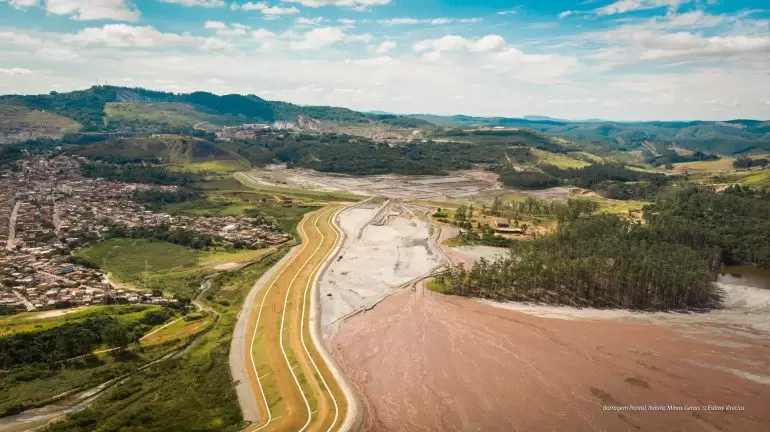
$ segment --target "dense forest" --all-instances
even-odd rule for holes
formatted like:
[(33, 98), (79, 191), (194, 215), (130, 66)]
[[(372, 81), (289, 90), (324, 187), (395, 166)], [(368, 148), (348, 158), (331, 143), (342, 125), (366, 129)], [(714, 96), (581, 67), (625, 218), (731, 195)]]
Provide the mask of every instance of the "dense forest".
[(769, 166), (770, 162), (767, 158), (760, 158), (740, 157), (733, 161), (734, 168), (739, 169), (746, 169), (750, 168), (759, 167), (763, 168)]
[(136, 191), (133, 196), (133, 201), (144, 204), (149, 208), (158, 211), (166, 205), (201, 199), (203, 195), (200, 189), (191, 187), (179, 187), (173, 190), (149, 189)]
[(710, 154), (699, 151), (694, 152), (689, 155), (684, 155), (670, 149), (668, 149), (657, 155), (651, 155), (646, 158), (645, 162), (651, 165), (658, 166), (663, 165), (668, 166), (677, 163), (718, 160), (721, 158), (718, 155)]
[(578, 218), (560, 225), (554, 234), (514, 243), (511, 256), (492, 262), (481, 260), (469, 271), (458, 265), (437, 278), (434, 283), (440, 291), (457, 295), (486, 298), (502, 301), (521, 301), (587, 307), (640, 309), (644, 310), (697, 309), (712, 307), (718, 303), (718, 291), (712, 282), (713, 260), (705, 260), (702, 253), (682, 244), (671, 243), (646, 227), (612, 215), (598, 215)]
[(248, 159), (252, 164), (261, 165), (277, 160), (286, 163), (290, 167), (310, 168), (318, 171), (360, 175), (371, 175), (391, 173), (409, 175), (442, 175), (451, 170), (469, 169), (475, 164), (492, 164), (504, 159), (507, 153), (517, 154), (521, 151), (508, 149), (504, 146), (483, 146), (467, 143), (428, 142), (393, 145), (375, 142), (365, 138), (336, 134), (313, 135), (307, 134), (278, 134), (266, 133), (257, 136), (254, 140), (237, 142), (232, 144), (236, 152)]
[[(166, 321), (172, 315), (166, 311), (161, 314), (155, 313), (147, 313), (141, 320), (121, 322), (113, 316), (101, 316), (89, 317), (82, 321), (74, 323), (70, 323), (44, 330), (28, 333), (18, 333), (0, 337), (0, 369), (5, 369), (24, 364), (45, 363), (50, 364), (67, 359), (90, 353), (100, 346), (117, 347), (124, 347), (136, 341), (151, 327)], [(139, 305), (138, 310), (144, 308)]]
[(652, 200), (667, 187), (680, 179), (676, 176), (667, 176), (662, 174), (634, 171), (619, 163), (599, 163), (580, 168), (562, 169), (552, 165), (539, 165), (539, 171), (531, 170), (521, 171), (503, 168), (497, 168), (502, 183), (507, 186), (522, 189), (541, 189), (558, 186), (574, 186), (587, 189), (591, 189), (601, 193), (609, 198), (626, 200), (631, 199), (641, 199)]
[(654, 204), (645, 208), (645, 218), (648, 223), (649, 229), (678, 242), (701, 249), (715, 248), (721, 251), (721, 260), (730, 264), (749, 264), (770, 268), (770, 197), (770, 193), (738, 186), (734, 186), (721, 193), (706, 189), (692, 187), (662, 195)]

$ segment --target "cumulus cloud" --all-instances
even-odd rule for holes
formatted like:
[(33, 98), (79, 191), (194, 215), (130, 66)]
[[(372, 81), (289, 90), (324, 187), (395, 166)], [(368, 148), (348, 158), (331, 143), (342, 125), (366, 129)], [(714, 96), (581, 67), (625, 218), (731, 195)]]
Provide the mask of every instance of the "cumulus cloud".
[(562, 12), (558, 15), (559, 17), (559, 19), (563, 19), (569, 16), (574, 14), (574, 11), (571, 10), (567, 10)]
[(595, 12), (600, 15), (608, 15), (621, 14), (639, 10), (657, 9), (658, 8), (666, 7), (670, 10), (677, 10), (680, 6), (691, 2), (693, 0), (618, 0), (618, 1), (597, 9)]
[(397, 47), (397, 43), (393, 41), (385, 41), (381, 43), (376, 45), (371, 45), (368, 47), (369, 51), (373, 52), (377, 54), (384, 54), (388, 53)]
[(448, 35), (437, 39), (430, 39), (421, 41), (414, 43), (412, 47), (414, 51), (419, 52), (431, 51), (439, 52), (465, 50), (476, 51), (492, 51), (501, 49), (506, 47), (506, 42), (500, 35), (488, 35), (478, 39), (470, 39), (460, 36), (452, 35)]
[(0, 32), (0, 44), (5, 44), (25, 46), (32, 46), (39, 45), (43, 43), (42, 39), (24, 34), (15, 32)]
[(373, 6), (386, 5), (391, 3), (391, 0), (282, 0), (287, 3), (297, 3), (307, 7), (316, 8), (326, 6), (348, 7), (361, 9)]
[(125, 48), (129, 47), (138, 48), (148, 48), (190, 44), (195, 40), (188, 34), (163, 33), (151, 26), (132, 26), (124, 24), (109, 24), (99, 28), (86, 28), (75, 34), (67, 35), (63, 38), (63, 42), (85, 45), (102, 45), (110, 47)]
[(224, 7), (226, 3), (222, 0), (160, 0), (161, 2), (166, 3), (177, 4), (188, 7), (203, 7), (207, 8)]
[(0, 74), (9, 75), (25, 75), (32, 74), (32, 71), (28, 69), (20, 68), (0, 68)]
[[(42, 5), (49, 14), (67, 16), (74, 20), (86, 21), (91, 20), (104, 20), (127, 21), (133, 22), (138, 21), (140, 14), (135, 6), (126, 0), (44, 0)], [(24, 10), (29, 7), (41, 5), (41, 0), (11, 0), (9, 4), (15, 8)]]
[(231, 42), (218, 38), (213, 37), (211, 38), (206, 38), (200, 49), (207, 52), (231, 52), (235, 50), (235, 46)]
[(28, 8), (28, 7), (37, 6), (39, 2), (39, 0), (10, 0), (9, 5), (10, 3), (10, 6), (16, 9), (23, 9), (21, 10)]
[(299, 26), (317, 26), (324, 22), (325, 18), (321, 17), (309, 18), (303, 17), (299, 17), (295, 19), (295, 24)]
[(295, 36), (299, 39), (288, 43), (291, 49), (297, 51), (316, 50), (343, 42), (367, 42), (374, 38), (371, 34), (359, 34), (353, 35), (347, 34), (343, 28), (335, 27), (325, 27), (323, 28), (317, 28)]
[[(483, 21), (483, 18), (436, 18), (420, 19), (408, 17), (403, 17), (401, 18), (383, 19), (375, 21), (379, 24), (388, 25), (415, 25), (419, 24), (436, 25), (444, 25), (456, 23), (461, 24), (479, 23)], [(353, 24), (356, 21), (352, 21)]]
[(388, 56), (381, 56), (373, 58), (356, 60), (349, 60), (345, 63), (350, 64), (367, 67), (374, 67), (381, 66), (395, 62), (396, 60)]
[(252, 10), (260, 11), (263, 15), (276, 17), (276, 16), (297, 14), (301, 11), (295, 7), (291, 7), (269, 6), (265, 3), (261, 2), (259, 3), (249, 2), (241, 5), (234, 3), (231, 5), (231, 9), (235, 10), (254, 11)]
[(224, 22), (220, 21), (206, 21), (204, 24), (204, 28), (207, 29), (225, 29), (228, 27), (227, 26)]

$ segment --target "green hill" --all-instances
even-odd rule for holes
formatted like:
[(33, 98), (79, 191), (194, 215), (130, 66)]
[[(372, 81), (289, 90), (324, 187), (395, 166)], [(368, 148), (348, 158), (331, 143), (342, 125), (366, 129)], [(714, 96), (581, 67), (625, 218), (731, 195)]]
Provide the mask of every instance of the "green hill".
[(696, 151), (724, 154), (743, 154), (770, 150), (770, 121), (746, 120), (734, 120), (723, 122), (700, 121), (682, 122), (610, 122), (606, 121), (576, 122), (545, 120), (530, 120), (514, 118), (492, 117), (410, 115), (409, 117), (425, 120), (446, 127), (492, 127), (523, 128), (543, 133), (571, 138), (579, 141), (617, 150), (634, 150), (642, 148), (654, 148), (660, 151), (676, 146)]
[[(148, 90), (139, 88), (128, 88), (109, 86), (96, 86), (86, 90), (64, 93), (52, 92), (46, 95), (12, 95), (0, 96), (0, 107), (7, 109), (11, 106), (36, 112), (46, 112), (70, 119), (80, 125), (85, 132), (113, 131), (157, 133), (177, 132), (203, 122), (218, 126), (247, 123), (297, 122), (302, 119), (331, 122), (342, 124), (367, 124), (406, 128), (426, 127), (432, 125), (427, 121), (392, 115), (367, 114), (344, 108), (321, 106), (302, 106), (284, 102), (269, 101), (254, 95), (229, 94), (221, 96), (206, 92), (180, 94)], [(15, 141), (10, 134), (0, 135), (0, 140)], [(24, 127), (24, 123), (7, 121), (14, 128)]]

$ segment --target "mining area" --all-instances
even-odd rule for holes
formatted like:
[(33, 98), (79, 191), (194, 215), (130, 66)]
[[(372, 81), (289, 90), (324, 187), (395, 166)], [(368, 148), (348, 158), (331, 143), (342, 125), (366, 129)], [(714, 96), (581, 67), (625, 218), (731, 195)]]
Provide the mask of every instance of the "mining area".
[(341, 211), (337, 220), (338, 226), (343, 230), (345, 239), (338, 253), (319, 281), (321, 304), (321, 325), (325, 339), (334, 334), (340, 322), (347, 317), (371, 308), (404, 284), (427, 275), (442, 264), (442, 259), (433, 246), (432, 230), (424, 214), (425, 210), (396, 201), (389, 201), (379, 204), (370, 201)]
[[(725, 291), (725, 309), (706, 313), (644, 313), (496, 303), (433, 293), (425, 289), (419, 276), (404, 285), (403, 281), (436, 263), (421, 261), (419, 268), (397, 279), (395, 261), (372, 260), (368, 266), (357, 262), (350, 248), (335, 264), (333, 277), (325, 282), (325, 289), (335, 297), (350, 289), (357, 293), (327, 313), (340, 329), (327, 335), (335, 357), (359, 393), (365, 412), (364, 431), (521, 431), (544, 430), (587, 431), (646, 430), (770, 431), (770, 291), (724, 279), (718, 283)], [(435, 251), (431, 254), (421, 249), (420, 256), (462, 263), (482, 256), (491, 257), (502, 251), (463, 248), (442, 250), (436, 241), (424, 243)], [(367, 219), (361, 209), (340, 217), (346, 227), (345, 247), (359, 247), (357, 230)], [(404, 228), (421, 223), (402, 214), (389, 225)], [(383, 239), (366, 248), (372, 255), (389, 246)], [(382, 300), (361, 309), (365, 297)], [(403, 235), (394, 237), (395, 246), (403, 244)], [(345, 279), (345, 288), (333, 284)]]

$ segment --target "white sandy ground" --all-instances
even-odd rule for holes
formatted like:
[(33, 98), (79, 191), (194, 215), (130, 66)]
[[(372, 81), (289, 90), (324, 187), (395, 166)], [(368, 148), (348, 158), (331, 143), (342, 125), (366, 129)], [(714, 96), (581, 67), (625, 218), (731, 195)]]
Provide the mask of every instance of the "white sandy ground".
[(489, 261), (494, 261), (499, 258), (503, 257), (507, 257), (509, 253), (509, 249), (500, 247), (484, 246), (461, 246), (457, 247), (451, 247), (450, 249), (462, 254), (477, 261), (483, 257)]
[(477, 300), (491, 306), (514, 310), (537, 316), (569, 320), (582, 319), (621, 319), (644, 320), (660, 323), (700, 326), (708, 326), (714, 329), (728, 325), (730, 330), (737, 330), (736, 326), (744, 329), (770, 333), (770, 291), (754, 287), (732, 283), (716, 283), (724, 292), (724, 308), (704, 313), (650, 312), (640, 312), (625, 310), (607, 310), (588, 308), (579, 309), (570, 307), (550, 306), (519, 303), (502, 303), (486, 300)]
[(41, 319), (52, 318), (74, 313), (79, 312), (87, 308), (85, 307), (76, 307), (78, 308), (52, 310), (41, 312), (36, 313), (26, 316), (23, 320), (36, 320)]
[(389, 210), (390, 216), (382, 226), (369, 224), (381, 209), (374, 205), (365, 205), (345, 210), (339, 214), (339, 224), (347, 238), (333, 262), (320, 280), (321, 307), (322, 313), (321, 320), (323, 335), (327, 339), (334, 335), (340, 320), (352, 313), (375, 304), (393, 292), (394, 288), (422, 275), (441, 264), (441, 257), (429, 247), (431, 231), (427, 221), (410, 216), (407, 209), (397, 204)]

